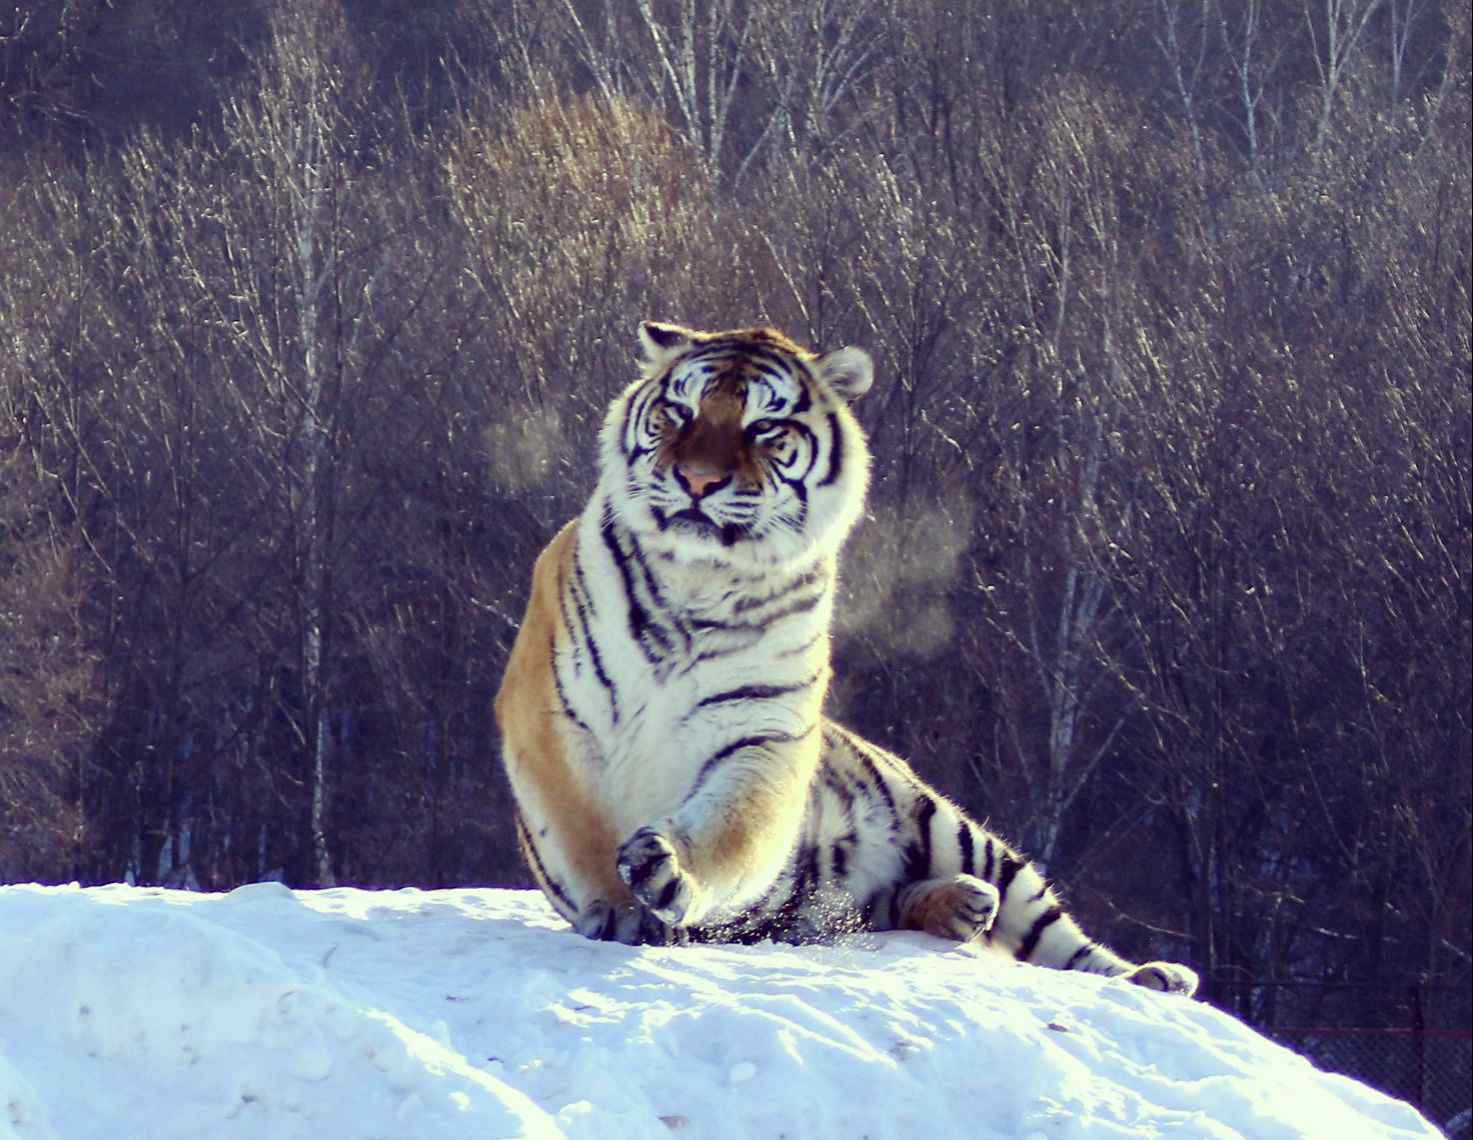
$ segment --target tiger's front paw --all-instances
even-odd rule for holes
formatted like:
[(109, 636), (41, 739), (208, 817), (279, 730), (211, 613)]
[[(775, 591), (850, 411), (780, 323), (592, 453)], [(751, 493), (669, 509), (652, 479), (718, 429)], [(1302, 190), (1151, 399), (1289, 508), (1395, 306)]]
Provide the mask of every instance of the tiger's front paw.
[(652, 828), (646, 827), (635, 832), (620, 848), (617, 858), (617, 872), (635, 895), (660, 921), (677, 928), (684, 922), (696, 898), (697, 888), (693, 877), (682, 866), (676, 849), (669, 839)]
[(582, 909), (573, 924), (574, 930), (586, 938), (599, 941), (614, 941), (628, 945), (668, 945), (686, 941), (686, 932), (675, 929), (661, 921), (646, 908), (638, 904), (617, 906), (602, 900), (593, 900)]
[(1145, 988), (1170, 993), (1180, 993), (1189, 997), (1195, 993), (1199, 984), (1198, 975), (1188, 967), (1175, 963), (1156, 961), (1139, 965), (1125, 975), (1127, 980)]

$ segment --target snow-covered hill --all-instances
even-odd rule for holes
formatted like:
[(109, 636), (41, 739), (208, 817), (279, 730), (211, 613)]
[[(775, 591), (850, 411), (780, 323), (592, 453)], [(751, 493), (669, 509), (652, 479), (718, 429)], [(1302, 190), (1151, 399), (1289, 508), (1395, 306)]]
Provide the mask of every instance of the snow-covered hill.
[(831, 1140), (947, 1138), (1331, 1137), (1335, 1140), (1439, 1135), (1411, 1107), (1311, 1065), (1206, 1005), (1092, 977), (1037, 970), (917, 935), (860, 936), (835, 946), (633, 948), (579, 939), (533, 893), (501, 890), (296, 892), (262, 883), (223, 895), (127, 888), (0, 887), (0, 1137), (30, 1140), (322, 1140), (528, 1137)]

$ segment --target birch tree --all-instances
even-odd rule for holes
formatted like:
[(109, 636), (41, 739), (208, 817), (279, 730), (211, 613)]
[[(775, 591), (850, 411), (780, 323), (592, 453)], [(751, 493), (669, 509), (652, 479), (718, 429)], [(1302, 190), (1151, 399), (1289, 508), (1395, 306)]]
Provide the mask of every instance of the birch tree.
[(753, 159), (769, 146), (781, 147), (791, 162), (803, 157), (820, 158), (841, 143), (865, 122), (861, 104), (868, 78), (882, 59), (900, 16), (890, 5), (877, 0), (818, 0), (804, 4), (771, 3), (761, 14), (760, 33), (754, 46), (755, 66), (764, 77), (773, 102), (733, 181), (739, 183)]
[(605, 0), (583, 12), (572, 0), (563, 0), (567, 41), (576, 59), (588, 72), (603, 103), (610, 108), (632, 96), (646, 98), (667, 111), (673, 125), (709, 176), (717, 179), (730, 149), (729, 133), (741, 83), (751, 78), (751, 45), (754, 26), (752, 7), (746, 0), (674, 0), (657, 12), (651, 0), (635, 0), (631, 5)]
[(1336, 105), (1344, 87), (1360, 56), (1371, 20), (1381, 4), (1381, 0), (1304, 0), (1305, 22), (1311, 42), (1312, 56), (1318, 79), (1318, 108), (1314, 128), (1314, 146), (1318, 149), (1324, 145)]
[(880, 0), (840, 3), (834, 0), (798, 5), (769, 0), (608, 0), (587, 7), (564, 0), (565, 40), (606, 106), (618, 100), (643, 99), (661, 108), (713, 181), (741, 185), (756, 162), (775, 145), (792, 153), (834, 144), (845, 133), (836, 111), (855, 92), (881, 49), (885, 15)]
[(1005, 647), (1004, 663), (988, 676), (1006, 704), (1002, 735), (1006, 752), (996, 763), (1026, 776), (1027, 845), (1045, 863), (1057, 860), (1070, 813), (1112, 751), (1135, 710), (1112, 676), (1111, 660), (1125, 634), (1115, 591), (1099, 568), (1104, 547), (1128, 542), (1135, 511), (1129, 460), (1121, 444), (1122, 393), (1138, 322), (1136, 234), (1128, 217), (1150, 216), (1141, 201), (1172, 181), (1188, 187), (1146, 138), (1129, 130), (1113, 104), (1067, 88), (1034, 113), (1032, 161), (997, 156), (992, 176), (1012, 291), (993, 323), (1017, 342), (1004, 372), (993, 381), (1013, 393), (999, 408), (1002, 437), (995, 478), (1008, 542), (997, 569), (981, 572), (988, 622)]
[(1186, 123), (1199, 178), (1204, 172), (1202, 133), (1203, 72), (1209, 56), (1211, 41), (1209, 14), (1211, 0), (1201, 0), (1193, 14), (1189, 5), (1176, 0), (1156, 0), (1155, 14), (1159, 23), (1153, 39), (1168, 68), (1175, 95)]
[(1234, 114), (1242, 133), (1243, 146), (1249, 170), (1255, 178), (1259, 177), (1262, 148), (1261, 107), (1283, 50), (1283, 45), (1271, 45), (1263, 26), (1264, 13), (1262, 0), (1243, 0), (1238, 7), (1238, 19), (1230, 20), (1226, 7), (1219, 0), (1214, 4), (1219, 32), (1232, 75)]
[(1435, 10), (1434, 0), (1386, 0), (1387, 59), (1389, 72), (1388, 91), (1389, 102), (1394, 105), (1404, 99), (1408, 89), (1422, 78), (1430, 61), (1417, 59), (1413, 54), (1412, 45), (1427, 19)]
[(307, 765), (302, 779), (309, 798), (304, 824), (310, 877), (319, 886), (335, 882), (327, 822), (334, 742), (330, 713), (342, 585), (339, 574), (346, 445), (354, 425), (355, 386), (363, 376), (366, 338), (380, 331), (373, 312), (375, 287), (393, 248), (375, 228), (362, 188), (371, 180), (375, 141), (362, 132), (362, 78), (350, 51), (342, 8), (332, 0), (318, 0), (309, 6), (279, 5), (274, 14), (269, 52), (260, 62), (261, 88), (227, 108), (226, 133), (249, 184), (230, 201), (221, 293), (212, 289), (221, 320), (236, 328), (243, 380), (240, 398), (250, 411), (260, 478), (278, 486), (287, 529), (301, 705), (286, 705)]
[[(75, 793), (91, 738), (97, 730), (104, 707), (98, 682), (98, 655), (88, 643), (83, 615), (86, 577), (64, 529), (46, 507), (44, 490), (37, 485), (34, 456), (0, 442), (0, 879), (16, 881), (51, 875), (59, 868), (75, 867), (83, 837), (81, 804)], [(15, 439), (10, 398), (20, 393), (0, 387), (0, 440)]]

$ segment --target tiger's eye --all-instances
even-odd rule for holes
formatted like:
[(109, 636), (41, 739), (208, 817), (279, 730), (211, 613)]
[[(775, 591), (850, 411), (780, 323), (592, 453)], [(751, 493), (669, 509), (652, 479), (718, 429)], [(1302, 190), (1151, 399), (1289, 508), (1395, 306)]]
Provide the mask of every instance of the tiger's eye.
[(656, 407), (656, 411), (658, 418), (657, 422), (660, 427), (671, 430), (679, 430), (689, 418), (689, 413), (685, 408), (673, 402), (663, 399)]

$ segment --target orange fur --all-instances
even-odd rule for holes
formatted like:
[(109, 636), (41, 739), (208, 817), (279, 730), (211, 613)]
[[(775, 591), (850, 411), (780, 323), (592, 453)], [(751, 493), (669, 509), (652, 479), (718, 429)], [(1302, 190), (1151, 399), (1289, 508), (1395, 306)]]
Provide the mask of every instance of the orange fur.
[(556, 693), (549, 644), (564, 625), (557, 601), (559, 575), (570, 573), (576, 526), (569, 522), (543, 551), (534, 566), (532, 594), (493, 707), (503, 742), (508, 774), (530, 831), (536, 834), (544, 830), (568, 867), (584, 882), (598, 885), (605, 899), (615, 904), (633, 900), (615, 871), (615, 855), (621, 838), (588, 787), (568, 751), (571, 734), (577, 731), (562, 713)]
[(691, 852), (693, 869), (708, 881), (728, 882), (738, 879), (757, 859), (772, 855), (773, 833), (781, 835), (784, 829), (780, 822), (794, 816), (803, 801), (803, 791), (818, 760), (818, 742), (816, 732), (811, 743), (804, 746), (786, 780), (778, 783), (775, 773), (769, 773), (762, 782), (752, 782), (732, 788), (719, 818), (708, 832), (702, 845)]

